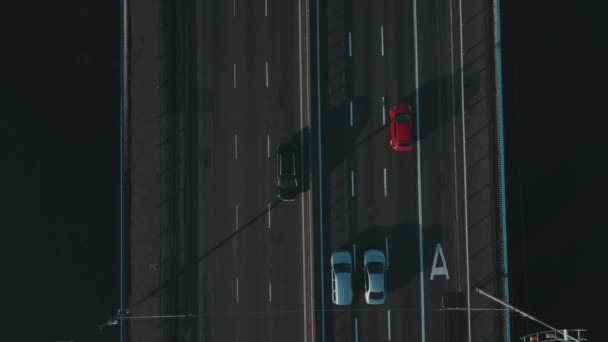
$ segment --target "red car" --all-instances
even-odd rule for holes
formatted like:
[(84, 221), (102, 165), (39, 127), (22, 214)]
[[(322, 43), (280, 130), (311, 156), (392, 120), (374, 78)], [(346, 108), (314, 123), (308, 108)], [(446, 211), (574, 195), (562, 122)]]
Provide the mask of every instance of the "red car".
[(414, 137), (414, 112), (411, 106), (405, 102), (401, 102), (390, 107), (390, 116), (391, 136), (390, 145), (394, 151), (403, 152), (412, 150), (415, 142)]

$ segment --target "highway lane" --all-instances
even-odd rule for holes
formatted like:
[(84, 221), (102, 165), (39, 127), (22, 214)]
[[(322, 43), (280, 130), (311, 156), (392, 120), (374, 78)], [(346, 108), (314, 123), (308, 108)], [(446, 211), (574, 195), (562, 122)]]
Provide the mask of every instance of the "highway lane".
[[(332, 305), (329, 298), (329, 271), (325, 276), (327, 314), (325, 331), (328, 340), (343, 341), (356, 339), (360, 341), (395, 340), (439, 341), (453, 335), (451, 317), (439, 310), (445, 297), (463, 291), (465, 286), (462, 213), (462, 185), (459, 177), (462, 173), (462, 148), (454, 119), (461, 115), (453, 108), (457, 102), (452, 81), (455, 48), (454, 37), (458, 36), (456, 21), (452, 17), (458, 7), (446, 0), (418, 3), (415, 14), (413, 1), (386, 1), (374, 3), (360, 0), (351, 0), (339, 4), (328, 2), (328, 108), (323, 119), (325, 129), (324, 144), (327, 185), (326, 190), (329, 208), (324, 259), (329, 268), (329, 254), (336, 249), (356, 250), (355, 296), (353, 307), (340, 308)], [(420, 140), (416, 150), (408, 153), (393, 153), (388, 145), (388, 107), (404, 98), (419, 112)], [(390, 266), (387, 275), (387, 303), (374, 308), (363, 300), (361, 265), (364, 250), (372, 248), (385, 249), (388, 244)], [(430, 278), (437, 243), (446, 257), (449, 279), (443, 276)], [(440, 254), (437, 266), (443, 266)], [(342, 43), (336, 36), (344, 36)], [(339, 80), (344, 71), (344, 81)], [(462, 321), (455, 325), (462, 328)]]
[(276, 197), (276, 149), (281, 142), (309, 143), (304, 128), (308, 123), (308, 115), (304, 115), (307, 89), (299, 84), (306, 81), (301, 75), (300, 51), (305, 32), (301, 26), (305, 19), (301, 1), (203, 0), (197, 12), (199, 27), (197, 42), (199, 49), (200, 136), (201, 168), (202, 180), (199, 195), (203, 199), (200, 209), (200, 307), (199, 327), (206, 341), (258, 340), (262, 341), (306, 341), (305, 317), (306, 303), (304, 289), (307, 283), (304, 268), (306, 241), (310, 209), (310, 196), (304, 192), (293, 202), (280, 202)]
[[(459, 30), (458, 1), (450, 0), (420, 2), (418, 7), (419, 31), (418, 37), (419, 47), (419, 107), (424, 116), (420, 122), (421, 146), (422, 193), (424, 197), (422, 208), (422, 218), (424, 227), (436, 227), (437, 229), (425, 229), (424, 258), (425, 272), (424, 285), (425, 290), (426, 336), (427, 340), (434, 341), (444, 340), (448, 337), (463, 342), (466, 337), (466, 312), (453, 313), (449, 315), (444, 311), (437, 310), (443, 305), (464, 307), (468, 281), (466, 273), (464, 207), (463, 186), (462, 177), (465, 167), (461, 132), (460, 91), (458, 84), (458, 69), (460, 52), (458, 48)], [(430, 280), (432, 268), (439, 243), (446, 258), (449, 279), (443, 276)], [(441, 255), (437, 255), (438, 266), (442, 265)]]

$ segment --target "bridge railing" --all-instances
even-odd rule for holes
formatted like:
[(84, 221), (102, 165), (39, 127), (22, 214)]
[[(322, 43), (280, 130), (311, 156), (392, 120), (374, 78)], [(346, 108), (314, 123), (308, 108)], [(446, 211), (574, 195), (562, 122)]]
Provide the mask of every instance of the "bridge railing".
[(562, 330), (551, 330), (530, 334), (520, 338), (524, 342), (545, 342), (572, 341), (572, 339), (565, 339), (564, 334), (569, 337), (572, 337), (580, 341), (587, 341), (586, 334), (587, 329), (566, 329)]

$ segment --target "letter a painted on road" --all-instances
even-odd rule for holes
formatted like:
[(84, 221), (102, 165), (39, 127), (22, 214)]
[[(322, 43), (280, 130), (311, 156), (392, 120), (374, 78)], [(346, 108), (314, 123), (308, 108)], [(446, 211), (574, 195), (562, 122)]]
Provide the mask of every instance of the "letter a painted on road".
[[(433, 265), (431, 273), (430, 280), (432, 280), (436, 276), (444, 275), (448, 280), (450, 278), (449, 277), (446, 260), (445, 259), (443, 251), (440, 244), (437, 244), (434, 257)], [(439, 254), (441, 256), (442, 266), (440, 267), (437, 266), (437, 258)]]

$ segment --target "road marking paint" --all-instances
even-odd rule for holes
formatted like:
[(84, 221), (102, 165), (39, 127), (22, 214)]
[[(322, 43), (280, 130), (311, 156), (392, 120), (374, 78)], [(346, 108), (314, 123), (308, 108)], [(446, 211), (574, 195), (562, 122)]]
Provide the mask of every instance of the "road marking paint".
[(268, 289), (269, 293), (268, 294), (269, 298), (269, 302), (273, 301), (272, 300), (272, 290), (271, 281), (269, 278), (269, 285)]
[(268, 208), (268, 222), (267, 226), (270, 231), (271, 227), (271, 209), (270, 204), (269, 202), (267, 206)]
[[(422, 206), (421, 181), (421, 148), (420, 139), (417, 139), (417, 170), (418, 180), (417, 184), (418, 190), (418, 214), (419, 236), (419, 256), (420, 288), (421, 326), (421, 342), (426, 342), (426, 321), (424, 293), (424, 271), (423, 234)], [(414, 46), (415, 62), (415, 74), (416, 108), (418, 116), (421, 112), (419, 81), (418, 43), (417, 28), (417, 0), (413, 0), (413, 14), (414, 38), (415, 42)], [(416, 120), (417, 137), (420, 137), (420, 120)]]
[(381, 25), (381, 55), (384, 56), (384, 38), (383, 29), (383, 25)]
[(237, 275), (236, 277), (236, 302), (238, 305), (239, 301), (239, 279)]
[(350, 125), (352, 128), (354, 123), (353, 110), (353, 104), (352, 99), (349, 103), (350, 111)]
[(389, 268), (389, 250), (388, 237), (385, 237), (385, 243), (386, 261), (386, 267)]
[(234, 153), (235, 159), (236, 160), (238, 160), (238, 136), (235, 132), (234, 137), (234, 149), (235, 155)]
[(233, 0), (233, 16), (237, 15), (236, 14), (235, 9), (236, 7), (235, 0)]
[(382, 121), (383, 127), (386, 123), (386, 117), (385, 98), (386, 97), (382, 96)]
[(234, 62), (233, 67), (233, 86), (236, 90), (237, 85), (236, 87), (236, 65)]
[(354, 318), (354, 324), (355, 338), (355, 342), (358, 342), (359, 341), (358, 336), (358, 319), (356, 318)]
[(385, 167), (383, 170), (383, 175), (384, 191), (384, 197), (387, 197), (387, 170)]
[(235, 206), (235, 230), (238, 230), (239, 226), (239, 208), (237, 203)]
[(268, 61), (266, 61), (265, 64), (265, 70), (266, 84), (267, 89), (269, 85), (268, 66)]
[(267, 16), (267, 0), (265, 0), (265, 16)]
[(353, 244), (353, 268), (356, 269), (356, 244)]
[(355, 186), (354, 181), (355, 183), (355, 177), (354, 170), (351, 170), (351, 197), (354, 197), (355, 195)]
[(352, 32), (349, 31), (348, 35), (349, 43), (349, 57), (352, 57)]
[(270, 158), (270, 136), (268, 132), (267, 137), (267, 158)]
[(464, 216), (465, 238), (466, 280), (467, 308), (467, 317), (468, 341), (472, 342), (471, 327), (471, 312), (470, 289), (469, 255), (468, 232), (468, 207), (467, 198), (468, 198), (466, 182), (467, 182), (466, 149), (465, 111), (464, 98), (464, 70), (463, 61), (464, 57), (463, 42), (463, 35), (462, 28), (463, 24), (462, 19), (462, 1), (459, 0), (459, 22), (460, 34), (459, 32), (460, 40), (460, 78), (461, 100), (461, 112), (462, 138), (463, 146), (462, 144), (463, 156), (463, 177), (464, 183), (463, 190), (464, 208), (463, 206)]
[[(455, 212), (455, 223), (456, 231), (459, 231), (460, 226), (459, 203), (458, 178), (457, 157), (457, 138), (456, 127), (457, 123), (456, 114), (457, 112), (455, 107), (456, 105), (455, 83), (454, 76), (450, 77), (451, 85), (451, 99), (453, 115), (452, 121), (453, 147), (454, 186), (454, 196), (455, 200), (454, 204)], [(453, 1), (450, 1), (450, 40), (451, 62), (451, 75), (456, 75), (454, 59), (454, 49), (453, 16)], [(461, 270), (461, 263), (457, 261), (458, 291), (462, 291), (462, 284), (460, 280)], [(460, 252), (460, 239), (457, 233), (456, 238), (456, 250)]]
[(389, 342), (391, 339), (391, 313), (389, 308), (387, 311), (387, 321), (388, 337)]

